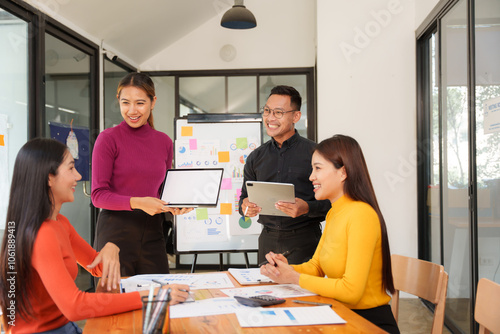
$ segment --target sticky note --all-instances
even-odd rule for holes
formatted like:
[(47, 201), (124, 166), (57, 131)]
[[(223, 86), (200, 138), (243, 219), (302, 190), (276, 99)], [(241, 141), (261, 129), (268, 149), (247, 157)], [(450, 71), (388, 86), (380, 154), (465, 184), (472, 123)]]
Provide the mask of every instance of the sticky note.
[(181, 127), (181, 136), (193, 136), (193, 127), (191, 126), (185, 126)]
[(237, 189), (236, 192), (238, 198), (242, 197), (241, 196), (242, 189), (240, 188), (241, 189)]
[(231, 190), (232, 188), (232, 179), (230, 178), (223, 178), (221, 186), (222, 191), (223, 190)]
[(221, 203), (220, 206), (220, 214), (225, 215), (231, 215), (232, 213), (232, 204), (230, 203)]
[(191, 139), (189, 140), (190, 150), (197, 150), (197, 139)]
[(5, 146), (4, 137), (4, 135), (0, 135), (0, 146)]
[(208, 219), (208, 212), (207, 208), (200, 208), (196, 209), (196, 219), (199, 220), (204, 220)]
[(246, 137), (242, 138), (236, 138), (236, 144), (238, 149), (244, 149), (248, 148), (248, 142)]
[(222, 151), (217, 153), (219, 154), (218, 155), (219, 163), (225, 163), (230, 161), (230, 158), (229, 151)]

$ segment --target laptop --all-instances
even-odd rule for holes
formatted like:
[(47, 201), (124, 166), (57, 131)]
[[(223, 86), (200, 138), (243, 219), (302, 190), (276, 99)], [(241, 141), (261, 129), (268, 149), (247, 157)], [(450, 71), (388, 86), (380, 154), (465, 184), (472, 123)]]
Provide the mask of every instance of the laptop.
[(249, 201), (258, 205), (262, 209), (260, 214), (278, 216), (287, 216), (285, 213), (275, 208), (275, 203), (279, 201), (293, 203), (295, 203), (295, 196), (294, 185), (290, 183), (279, 183), (255, 181), (247, 181), (246, 185)]
[(216, 207), (218, 202), (224, 168), (208, 168), (206, 169), (169, 169), (167, 171), (160, 199), (167, 202), (169, 207)]

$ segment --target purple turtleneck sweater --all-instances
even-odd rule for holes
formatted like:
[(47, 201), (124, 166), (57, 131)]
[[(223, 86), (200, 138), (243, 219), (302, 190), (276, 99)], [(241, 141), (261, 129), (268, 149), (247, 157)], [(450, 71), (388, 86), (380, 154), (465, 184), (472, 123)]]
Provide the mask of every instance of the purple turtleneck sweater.
[(173, 148), (172, 140), (166, 134), (152, 129), (147, 123), (139, 128), (132, 128), (123, 120), (119, 125), (105, 130), (99, 134), (94, 147), (92, 159), (92, 191), (91, 198), (95, 207), (111, 210), (130, 210), (130, 197), (154, 197), (159, 198), (160, 187), (165, 177), (166, 171), (172, 166)]

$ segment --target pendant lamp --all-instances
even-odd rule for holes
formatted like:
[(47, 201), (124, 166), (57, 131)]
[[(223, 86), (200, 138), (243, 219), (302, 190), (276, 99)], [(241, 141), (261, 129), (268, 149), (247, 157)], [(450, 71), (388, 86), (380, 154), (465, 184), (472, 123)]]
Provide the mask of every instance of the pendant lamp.
[(244, 5), (242, 0), (235, 0), (234, 6), (226, 12), (223, 16), (221, 20), (221, 26), (226, 28), (233, 29), (250, 29), (256, 27), (257, 23), (255, 17)]

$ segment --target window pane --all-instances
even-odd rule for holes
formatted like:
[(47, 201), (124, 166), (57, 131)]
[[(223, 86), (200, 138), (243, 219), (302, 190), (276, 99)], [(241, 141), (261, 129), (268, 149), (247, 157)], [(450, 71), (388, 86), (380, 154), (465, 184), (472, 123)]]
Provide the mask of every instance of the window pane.
[(478, 193), (478, 247), (479, 279), (484, 277), (500, 283), (500, 156), (500, 63), (497, 58), (500, 53), (500, 2), (496, 1), (476, 0), (476, 24), (475, 28), (476, 50), (476, 149)]
[(441, 228), (440, 193), (440, 162), (439, 127), (439, 93), (437, 75), (437, 34), (433, 34), (429, 41), (429, 56), (430, 62), (429, 77), (430, 81), (429, 86), (429, 93), (430, 101), (429, 105), (431, 109), (430, 126), (429, 132), (431, 137), (430, 154), (430, 183), (428, 186), (428, 197), (427, 202), (429, 209), (429, 221), (431, 233), (430, 248), (431, 261), (435, 263), (441, 264)]
[(228, 113), (258, 113), (257, 98), (257, 76), (248, 76), (246, 77), (228, 77)]
[(464, 332), (470, 332), (470, 278), (471, 274), (470, 261), (470, 249), (468, 193), (468, 149), (469, 145), (468, 136), (467, 73), (467, 20), (466, 1), (460, 0), (442, 20), (442, 33), (441, 62), (442, 74), (441, 80), (442, 86), (442, 99), (443, 112), (442, 116), (443, 178), (443, 234), (444, 264), (449, 276), (448, 292), (446, 304), (446, 312), (449, 318)]
[[(301, 115), (302, 113), (301, 119), (295, 126), (301, 136), (307, 138), (307, 112), (308, 114), (307, 105), (307, 80), (306, 75), (273, 75), (271, 76), (260, 76), (260, 86), (259, 90), (260, 100), (260, 104), (259, 108), (265, 105), (272, 88), (278, 85), (286, 85), (294, 87), (300, 94), (302, 98)], [(263, 131), (264, 136), (263, 143), (270, 139), (266, 132), (265, 127)]]
[(151, 77), (155, 85), (157, 99), (155, 107), (153, 112), (155, 129), (166, 133), (173, 141), (174, 137), (174, 129), (175, 107), (175, 77)]
[[(185, 106), (190, 112), (188, 113), (226, 113), (225, 77), (181, 77), (179, 80), (179, 94), (180, 104)], [(181, 117), (187, 115), (187, 113), (183, 113), (184, 108), (181, 108)]]
[[(91, 238), (91, 211), (90, 198), (85, 192), (90, 193), (90, 163), (91, 159), (90, 142), (90, 56), (59, 39), (46, 33), (45, 38), (45, 50), (46, 54), (45, 69), (45, 92), (46, 102), (44, 114), (45, 137), (50, 137), (58, 140), (66, 144), (74, 143), (78, 150), (72, 152), (75, 162), (75, 167), (83, 177), (78, 183), (74, 194), (75, 198), (73, 203), (67, 203), (61, 207), (61, 214), (67, 217), (82, 238), (90, 244)], [(76, 284), (83, 290), (90, 288), (90, 274), (81, 268)], [(76, 138), (71, 136), (72, 129)]]
[(0, 164), (1, 168), (0, 179), (0, 237), (3, 237), (11, 181), (15, 159), (20, 148), (28, 139), (28, 90), (27, 40), (27, 23), (0, 8), (0, 43), (1, 47), (0, 58), (0, 102), (2, 106), (0, 110)]
[(116, 95), (118, 84), (121, 79), (127, 75), (128, 71), (116, 65), (109, 60), (105, 59), (104, 64), (104, 127), (107, 128), (112, 127), (119, 124), (123, 119), (120, 112), (118, 101)]

